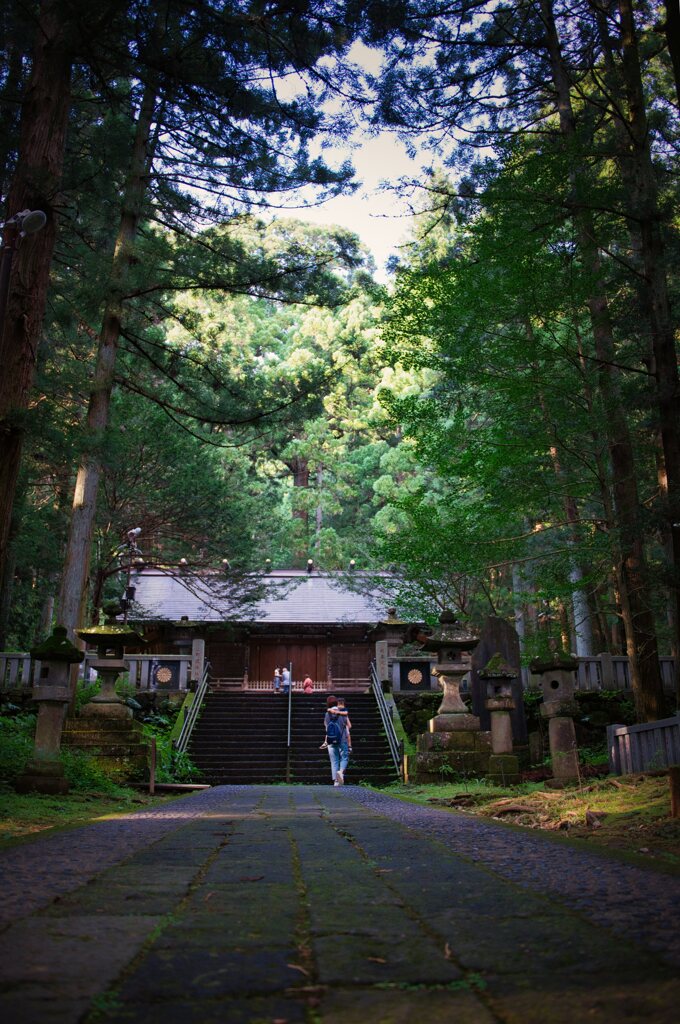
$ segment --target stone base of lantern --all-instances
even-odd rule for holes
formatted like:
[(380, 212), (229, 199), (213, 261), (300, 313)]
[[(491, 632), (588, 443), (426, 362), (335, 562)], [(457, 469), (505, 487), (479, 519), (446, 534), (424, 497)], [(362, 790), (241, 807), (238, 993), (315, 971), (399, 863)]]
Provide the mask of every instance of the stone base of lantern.
[[(139, 780), (145, 773), (148, 761), (148, 745), (143, 739), (143, 731), (140, 725), (127, 717), (121, 718), (91, 715), (66, 719), (62, 737), (62, 744), (86, 751), (114, 781), (124, 782)], [(123, 705), (126, 711), (131, 710)], [(85, 706), (91, 708), (91, 703)]]
[(132, 720), (133, 716), (133, 712), (131, 708), (125, 704), (119, 701), (101, 701), (95, 698), (82, 707), (80, 714), (82, 718), (107, 718), (123, 720)]
[(487, 780), (501, 786), (518, 784), (520, 780), (519, 767), (519, 760), (515, 755), (504, 753), (502, 754), (491, 754), (488, 766)]
[(490, 754), (490, 734), (469, 728), (458, 731), (443, 731), (426, 733), (419, 737), (417, 745), (418, 751), (416, 755), (408, 757), (406, 766), (408, 781), (418, 783), (441, 782), (455, 776), (468, 777), (483, 777), (487, 774)]
[(64, 768), (59, 760), (41, 760), (35, 759), (27, 763), (24, 772), (14, 781), (14, 787), (17, 793), (23, 794), (31, 792), (37, 792), (47, 794), (66, 794), (69, 790), (69, 784), (64, 775)]
[(459, 713), (449, 713), (439, 714), (428, 722), (429, 734), (454, 733), (476, 731), (480, 731), (480, 720), (478, 716), (465, 712)]

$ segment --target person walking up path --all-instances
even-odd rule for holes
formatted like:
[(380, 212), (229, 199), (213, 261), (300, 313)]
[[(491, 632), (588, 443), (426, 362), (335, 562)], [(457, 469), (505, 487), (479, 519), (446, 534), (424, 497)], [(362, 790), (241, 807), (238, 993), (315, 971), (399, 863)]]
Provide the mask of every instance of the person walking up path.
[[(0, 853), (5, 904), (0, 943), (0, 1016), (6, 1024), (249, 1024), (262, 1021), (362, 1024), (367, 1020), (422, 1024), (575, 1024), (579, 1022), (675, 1024), (680, 990), (679, 879), (458, 814), (410, 805), (358, 787), (226, 786), (204, 791), (159, 807), (29, 842)], [(334, 882), (343, 889), (336, 913), (329, 894)], [(577, 905), (579, 889), (598, 905)]]
[(346, 709), (338, 707), (338, 699), (333, 695), (329, 695), (326, 702), (327, 708), (324, 718), (325, 738), (323, 746), (327, 747), (330, 761), (332, 781), (335, 787), (344, 785), (344, 776), (349, 760), (349, 748), (347, 724), (348, 716)]

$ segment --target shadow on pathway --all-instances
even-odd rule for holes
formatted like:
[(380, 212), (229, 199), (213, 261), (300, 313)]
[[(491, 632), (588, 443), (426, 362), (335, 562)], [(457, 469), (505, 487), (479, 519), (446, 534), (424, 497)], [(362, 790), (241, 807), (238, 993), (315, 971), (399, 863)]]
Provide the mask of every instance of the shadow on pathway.
[(0, 1016), (5, 1024), (218, 1024), (450, 1024), (616, 1022), (676, 1023), (680, 1003), (678, 915), (680, 881), (459, 815), (407, 805), (357, 788), (275, 787), (219, 787), (167, 805), (15, 847), (0, 856), (5, 881), (0, 934)]

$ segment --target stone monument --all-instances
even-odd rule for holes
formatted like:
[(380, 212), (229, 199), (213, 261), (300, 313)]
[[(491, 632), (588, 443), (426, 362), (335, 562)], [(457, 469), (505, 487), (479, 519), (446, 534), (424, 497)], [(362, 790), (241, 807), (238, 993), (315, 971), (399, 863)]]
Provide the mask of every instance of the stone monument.
[(69, 789), (60, 756), (61, 735), (65, 711), (70, 699), (69, 680), (70, 665), (81, 663), (85, 655), (71, 644), (67, 637), (67, 630), (61, 626), (56, 626), (51, 636), (31, 650), (31, 657), (40, 665), (38, 678), (34, 683), (32, 698), (39, 708), (36, 726), (33, 757), (15, 783), (16, 792), (24, 793), (32, 791), (53, 794), (66, 794)]
[(433, 671), (444, 692), (437, 714), (428, 724), (428, 732), (418, 738), (415, 772), (407, 759), (407, 773), (412, 782), (444, 781), (447, 776), (481, 777), (487, 773), (490, 751), (490, 733), (481, 731), (478, 717), (470, 713), (460, 695), (460, 682), (470, 667), (470, 654), (478, 642), (478, 637), (459, 622), (451, 611), (445, 610), (440, 617), (440, 626), (429, 635), (420, 634), (418, 638), (423, 650), (437, 654), (437, 664)]
[(514, 705), (510, 714), (512, 725), (514, 747), (524, 747), (528, 742), (526, 719), (524, 710), (519, 637), (513, 626), (506, 620), (499, 616), (492, 615), (487, 617), (480, 634), (479, 643), (472, 654), (470, 687), (472, 695), (472, 710), (480, 719), (481, 729), (490, 729), (490, 712), (485, 706), (488, 695), (486, 681), (480, 678), (480, 671), (496, 654), (500, 654), (505, 663), (515, 671), (510, 684)]

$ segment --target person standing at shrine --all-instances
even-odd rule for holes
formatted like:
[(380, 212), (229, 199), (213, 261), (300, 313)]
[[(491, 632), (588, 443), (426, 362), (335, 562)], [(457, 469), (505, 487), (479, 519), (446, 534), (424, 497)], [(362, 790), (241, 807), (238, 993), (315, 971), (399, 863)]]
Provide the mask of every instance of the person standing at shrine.
[(286, 694), (289, 692), (291, 683), (290, 678), (290, 672), (288, 666), (284, 666), (281, 672), (282, 685), (283, 693)]
[(274, 676), (273, 683), (275, 692), (280, 692), (281, 680), (281, 671), (279, 666), (277, 665), (274, 671)]

